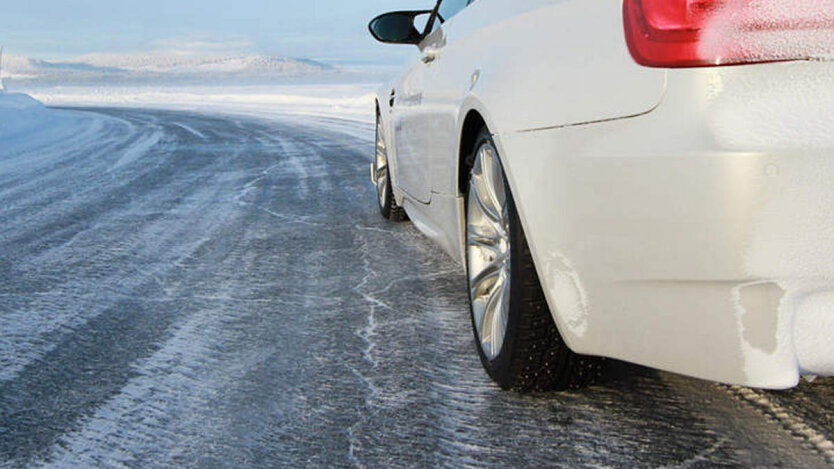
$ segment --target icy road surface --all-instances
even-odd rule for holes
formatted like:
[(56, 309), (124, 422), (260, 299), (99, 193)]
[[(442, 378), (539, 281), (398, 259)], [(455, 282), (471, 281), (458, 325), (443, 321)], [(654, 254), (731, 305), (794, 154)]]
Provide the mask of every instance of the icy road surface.
[(409, 224), (391, 224), (380, 219), (367, 173), (372, 152), (371, 127), (331, 121), (286, 122), (143, 110), (99, 110), (86, 113), (87, 129), (25, 152), (0, 155), (0, 466), (38, 465), (163, 467), (415, 466), (593, 466), (764, 466), (819, 467), (834, 463), (834, 382), (821, 381), (782, 393), (735, 389), (615, 362), (609, 364), (601, 384), (585, 391), (525, 397), (495, 389), (480, 368), (471, 335), (462, 272)]

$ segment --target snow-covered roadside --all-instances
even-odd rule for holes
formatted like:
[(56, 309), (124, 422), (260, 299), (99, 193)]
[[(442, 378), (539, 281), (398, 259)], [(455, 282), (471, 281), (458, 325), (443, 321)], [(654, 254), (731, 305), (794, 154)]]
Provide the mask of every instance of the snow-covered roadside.
[(289, 119), (370, 141), (374, 138), (374, 92), (379, 83), (362, 84), (293, 84), (262, 86), (184, 86), (162, 85), (137, 87), (119, 86), (109, 87), (93, 86), (39, 87), (23, 90), (27, 93), (0, 93), (0, 156), (53, 145), (93, 125), (95, 114), (63, 109), (59, 107), (110, 107), (164, 109), (282, 120)]
[(258, 54), (228, 55), (203, 52), (188, 53), (165, 51), (153, 51), (148, 53), (106, 54), (92, 54), (65, 60), (52, 61), (7, 54), (4, 70), (10, 89), (31, 95), (48, 106), (137, 108), (192, 111), (207, 114), (225, 114), (312, 121), (313, 125), (353, 134), (364, 139), (372, 139), (374, 118), (373, 105), (374, 93), (378, 86), (395, 74), (399, 68), (386, 65), (351, 64), (331, 65), (311, 60), (269, 56)]
[(48, 106), (123, 107), (194, 111), (206, 113), (239, 115), (270, 119), (290, 117), (297, 120), (311, 121), (335, 130), (365, 139), (372, 139), (374, 116), (373, 110), (374, 92), (379, 83), (361, 84), (294, 84), (263, 86), (169, 86), (163, 85), (140, 87), (120, 86), (109, 87), (93, 86), (74, 86), (35, 88), (26, 91)]
[(182, 110), (253, 111), (260, 113), (298, 114), (345, 118), (361, 121), (372, 121), (373, 98), (376, 84), (326, 84), (322, 85), (229, 86), (163, 86), (132, 87), (122, 86), (114, 87), (84, 86), (37, 88), (27, 90), (32, 96), (50, 106), (144, 107)]
[(25, 94), (13, 93), (0, 93), (0, 142), (9, 143), (23, 137), (34, 128), (43, 124), (45, 119), (50, 119), (54, 116), (41, 103)]
[(95, 119), (86, 114), (82, 113), (52, 109), (46, 107), (40, 102), (25, 94), (17, 93), (0, 93), (0, 157), (12, 155), (21, 151), (49, 145), (59, 142), (90, 128), (94, 123)]

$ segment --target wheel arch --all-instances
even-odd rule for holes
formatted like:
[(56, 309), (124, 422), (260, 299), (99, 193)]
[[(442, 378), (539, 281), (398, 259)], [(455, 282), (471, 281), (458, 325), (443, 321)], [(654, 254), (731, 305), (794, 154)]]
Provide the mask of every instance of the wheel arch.
[[(544, 278), (539, 270), (536, 253), (539, 251), (534, 247), (535, 241), (531, 239), (531, 234), (528, 228), (527, 213), (518, 195), (513, 169), (512, 160), (507, 154), (507, 150), (502, 143), (501, 132), (491, 120), (484, 104), (474, 97), (469, 97), (466, 101), (468, 105), (462, 108), (458, 134), (459, 140), (457, 159), (457, 166), (455, 174), (458, 193), (463, 198), (468, 190), (469, 177), (472, 161), (468, 161), (474, 150), (480, 130), (485, 127), (491, 135), (493, 142), (498, 151), (501, 164), (509, 185), (509, 189), (516, 201), (519, 220), (524, 231), (533, 254), (533, 263), (539, 275), (539, 282)], [(561, 321), (562, 313), (556, 308), (550, 307), (551, 314), (557, 329), (568, 345), (572, 349), (571, 337), (562, 333)], [(460, 228), (461, 254), (465, 266), (466, 255), (465, 250), (466, 217), (465, 212), (461, 212)]]
[(457, 164), (455, 166), (453, 187), (457, 189), (458, 195), (463, 195), (467, 189), (469, 168), (467, 160), (474, 149), (478, 134), (482, 128), (486, 128), (494, 137), (498, 130), (494, 125), (484, 104), (474, 95), (470, 95), (464, 100), (459, 112), (458, 137), (458, 147), (456, 155)]
[(478, 135), (483, 128), (489, 129), (480, 113), (475, 110), (470, 110), (464, 119), (460, 133), (460, 142), (457, 156), (458, 160), (457, 169), (458, 179), (457, 184), (457, 188), (460, 194), (464, 194), (468, 187), (468, 176), (472, 162), (469, 160), (476, 144)]
[(388, 162), (393, 192), (396, 203), (402, 206), (404, 200), (404, 196), (398, 185), (398, 170), (394, 137), (390, 131), (390, 108), (386, 107), (386, 103), (378, 95), (374, 97), (375, 115), (375, 119), (381, 120), (383, 131), (386, 133), (385, 138), (388, 145)]

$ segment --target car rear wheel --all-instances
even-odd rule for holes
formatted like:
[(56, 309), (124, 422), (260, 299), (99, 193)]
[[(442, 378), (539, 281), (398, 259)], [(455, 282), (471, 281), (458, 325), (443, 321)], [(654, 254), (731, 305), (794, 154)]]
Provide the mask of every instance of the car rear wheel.
[(397, 205), (393, 192), (389, 167), (388, 151), (381, 120), (379, 114), (377, 114), (376, 135), (376, 149), (374, 162), (371, 167), (371, 173), (372, 181), (375, 185), (377, 193), (377, 199), (380, 212), (383, 217), (392, 221), (402, 221), (406, 219), (406, 214), (403, 208)]
[(577, 355), (568, 348), (557, 329), (549, 310), (500, 160), (498, 152), (489, 133), (484, 129), (479, 135), (475, 149), (468, 161), (470, 173), (466, 205), (467, 221), (466, 225), (467, 271), (472, 322), (480, 358), (490, 377), (503, 388), (522, 392), (580, 388), (590, 384), (599, 373), (601, 359)]

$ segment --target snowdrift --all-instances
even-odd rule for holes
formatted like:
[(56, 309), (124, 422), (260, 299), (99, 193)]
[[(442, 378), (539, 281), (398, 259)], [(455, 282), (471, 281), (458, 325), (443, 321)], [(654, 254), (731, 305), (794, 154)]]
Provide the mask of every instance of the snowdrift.
[(46, 123), (45, 121), (49, 121), (51, 116), (47, 109), (38, 101), (25, 94), (9, 93), (0, 93), (0, 143), (8, 143), (11, 139), (19, 138), (31, 130)]
[(65, 139), (78, 132), (90, 127), (90, 118), (83, 113), (51, 109), (46, 107), (41, 103), (28, 95), (19, 93), (0, 93), (0, 161), (6, 156), (19, 152)]

